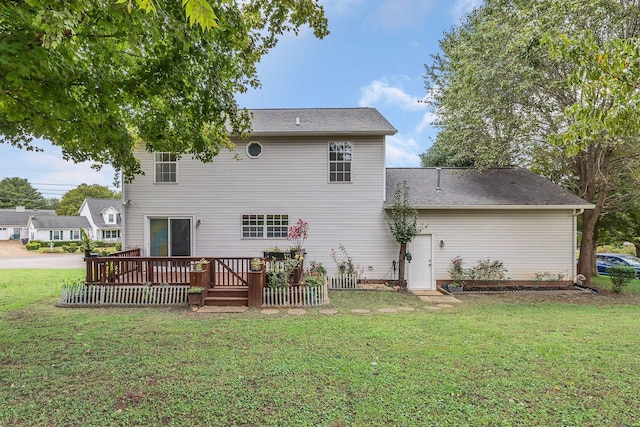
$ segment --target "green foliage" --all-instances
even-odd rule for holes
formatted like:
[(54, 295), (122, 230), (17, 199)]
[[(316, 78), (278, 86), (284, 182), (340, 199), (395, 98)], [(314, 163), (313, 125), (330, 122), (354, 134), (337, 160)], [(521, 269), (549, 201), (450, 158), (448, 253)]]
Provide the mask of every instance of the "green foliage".
[(90, 251), (97, 247), (97, 241), (92, 240), (84, 229), (81, 228), (80, 231), (81, 232), (80, 249), (83, 251)]
[(507, 270), (504, 266), (503, 261), (499, 260), (492, 261), (488, 258), (478, 260), (474, 266), (468, 269), (463, 268), (463, 259), (459, 256), (457, 256), (451, 260), (451, 265), (448, 270), (452, 282), (457, 283), (461, 283), (465, 280), (497, 281), (506, 279)]
[(119, 199), (119, 194), (109, 189), (108, 187), (97, 184), (87, 185), (89, 184), (82, 183), (77, 187), (66, 192), (62, 197), (55, 212), (59, 215), (71, 215), (69, 216), (79, 215), (79, 210), (83, 202), (87, 198), (110, 199)]
[(290, 280), (293, 273), (294, 269), (301, 266), (303, 262), (303, 258), (297, 254), (293, 257), (286, 253), (284, 260), (273, 260), (268, 263), (267, 273), (267, 286), (274, 288), (285, 287), (290, 285)]
[(74, 253), (78, 250), (78, 246), (74, 243), (70, 243), (72, 244), (64, 245), (62, 247), (63, 251), (69, 253)]
[(583, 213), (580, 269), (583, 274), (589, 275), (598, 233), (598, 221), (603, 213), (614, 212), (640, 197), (637, 172), (640, 168), (640, 145), (637, 135), (640, 128), (637, 111), (640, 100), (638, 93), (640, 9), (636, 3), (607, 0), (588, 2), (557, 0), (526, 0), (515, 2), (487, 0), (467, 17), (461, 25), (448, 32), (440, 44), (442, 53), (434, 56), (425, 75), (440, 129), (434, 144), (423, 157), (424, 164), (455, 165), (472, 161), (477, 169), (516, 165), (532, 169), (594, 204), (596, 209)]
[(607, 273), (610, 275), (612, 284), (612, 291), (615, 293), (621, 293), (624, 287), (626, 287), (632, 280), (636, 278), (637, 271), (635, 267), (627, 266), (608, 266), (607, 269)]
[(398, 184), (394, 193), (393, 204), (391, 208), (391, 221), (387, 220), (391, 233), (399, 244), (405, 244), (411, 242), (420, 231), (423, 228), (417, 224), (417, 212), (411, 204), (409, 195), (410, 189), (405, 180)]
[(198, 294), (202, 293), (204, 290), (204, 288), (203, 287), (193, 286), (189, 288), (188, 293), (195, 294), (197, 293)]
[(313, 0), (278, 1), (272, 0), (254, 0), (238, 2), (191, 0), (161, 0), (111, 1), (78, 0), (70, 2), (9, 1), (0, 3), (1, 28), (4, 36), (0, 38), (0, 131), (4, 141), (21, 148), (36, 149), (32, 142), (34, 138), (43, 138), (62, 148), (64, 158), (79, 162), (89, 160), (99, 164), (110, 164), (124, 173), (125, 182), (141, 172), (139, 161), (134, 156), (135, 149), (185, 154), (206, 162), (211, 160), (223, 149), (234, 149), (227, 130), (236, 135), (247, 135), (250, 124), (249, 113), (236, 105), (235, 94), (260, 85), (255, 66), (286, 32), (296, 33), (307, 23), (319, 39), (329, 34), (323, 8)]
[(122, 251), (122, 244), (121, 242), (117, 242), (115, 245), (115, 249), (117, 253), (118, 252)]
[(47, 208), (47, 202), (41, 194), (29, 183), (27, 179), (17, 177), (7, 178), (0, 180), (0, 208), (14, 208), (17, 206), (23, 206), (28, 209), (43, 209)]
[(38, 242), (30, 242), (25, 245), (25, 247), (26, 249), (31, 251), (32, 250), (36, 250), (40, 248), (41, 246), (42, 245)]

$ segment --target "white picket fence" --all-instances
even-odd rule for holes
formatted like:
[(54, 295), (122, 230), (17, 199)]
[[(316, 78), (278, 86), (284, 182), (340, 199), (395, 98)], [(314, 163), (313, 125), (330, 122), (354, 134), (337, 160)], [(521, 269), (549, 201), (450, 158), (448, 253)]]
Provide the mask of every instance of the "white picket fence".
[(180, 305), (188, 303), (188, 291), (190, 286), (179, 285), (171, 286), (139, 286), (113, 285), (109, 286), (99, 285), (82, 286), (74, 285), (69, 286), (63, 286), (60, 299), (56, 305), (60, 307), (85, 306), (140, 306), (163, 305)]
[(312, 286), (298, 285), (274, 288), (265, 287), (263, 293), (263, 307), (270, 307), (297, 306), (317, 306), (329, 303), (327, 283), (320, 286)]
[(358, 281), (358, 273), (353, 273), (351, 274), (342, 274), (331, 276), (327, 276), (326, 281), (328, 283), (329, 289), (356, 289)]

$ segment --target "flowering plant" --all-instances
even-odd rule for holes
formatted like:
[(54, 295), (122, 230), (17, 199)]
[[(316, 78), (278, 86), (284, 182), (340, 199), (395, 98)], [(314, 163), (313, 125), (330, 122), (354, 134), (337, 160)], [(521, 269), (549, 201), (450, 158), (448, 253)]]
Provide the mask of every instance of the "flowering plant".
[(309, 227), (307, 222), (301, 219), (298, 219), (297, 224), (293, 225), (288, 228), (288, 232), (287, 239), (294, 243), (294, 247), (296, 251), (301, 251), (304, 243), (308, 236), (308, 229)]
[(345, 258), (339, 258), (335, 250), (331, 248), (330, 256), (334, 261), (338, 269), (340, 275), (350, 274), (356, 274), (360, 275), (359, 266), (355, 266), (351, 258), (348, 254), (344, 246), (341, 242), (339, 245), (339, 249), (342, 254)]

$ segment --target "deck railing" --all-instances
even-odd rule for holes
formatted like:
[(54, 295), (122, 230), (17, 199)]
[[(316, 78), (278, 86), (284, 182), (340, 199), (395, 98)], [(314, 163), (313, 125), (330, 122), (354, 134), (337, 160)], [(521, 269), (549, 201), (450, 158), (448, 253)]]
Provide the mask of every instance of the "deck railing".
[(241, 258), (172, 257), (146, 257), (117, 255), (119, 256), (85, 258), (86, 266), (86, 284), (99, 285), (157, 285), (161, 284), (178, 285), (187, 285), (191, 282), (189, 274), (200, 260), (204, 259), (209, 262), (203, 267), (211, 270), (210, 286), (246, 286), (251, 257)]

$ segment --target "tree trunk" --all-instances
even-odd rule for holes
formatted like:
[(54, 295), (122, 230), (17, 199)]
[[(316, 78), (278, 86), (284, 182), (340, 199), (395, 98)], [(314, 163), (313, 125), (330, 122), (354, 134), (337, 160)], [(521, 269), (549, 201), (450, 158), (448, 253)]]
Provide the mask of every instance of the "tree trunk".
[(588, 284), (591, 278), (590, 277), (597, 274), (597, 271), (595, 267), (595, 255), (597, 242), (594, 238), (599, 216), (599, 209), (585, 210), (583, 215), (582, 238), (580, 244), (580, 254), (578, 266), (578, 272), (586, 277)]
[(406, 243), (401, 243), (400, 246), (399, 256), (398, 263), (398, 285), (403, 288), (406, 288), (405, 274), (406, 252)]

